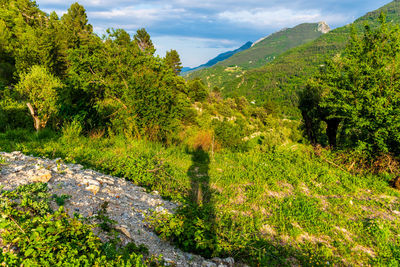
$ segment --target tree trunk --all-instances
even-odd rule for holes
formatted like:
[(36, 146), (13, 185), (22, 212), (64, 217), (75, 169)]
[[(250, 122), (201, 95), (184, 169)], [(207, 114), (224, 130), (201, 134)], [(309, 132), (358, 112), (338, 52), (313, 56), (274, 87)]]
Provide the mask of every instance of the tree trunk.
[(36, 130), (36, 131), (40, 131), (41, 129), (42, 124), (36, 112), (33, 108), (31, 104), (29, 103), (27, 103), (28, 108), (32, 117), (34, 121), (34, 126)]
[(337, 132), (340, 121), (340, 119), (329, 119), (324, 121), (327, 123), (326, 133), (328, 137), (329, 145), (332, 147), (336, 147), (336, 144)]
[(302, 110), (303, 121), (304, 119), (305, 130), (309, 140), (313, 146), (314, 145), (318, 142), (317, 141), (315, 135), (313, 131), (312, 122), (311, 118), (308, 116), (307, 112), (303, 111)]

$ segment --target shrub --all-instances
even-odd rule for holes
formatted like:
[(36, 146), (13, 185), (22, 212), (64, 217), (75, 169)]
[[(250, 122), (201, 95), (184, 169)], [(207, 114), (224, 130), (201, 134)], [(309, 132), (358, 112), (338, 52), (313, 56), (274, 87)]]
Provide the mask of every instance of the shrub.
[(201, 149), (205, 151), (216, 150), (218, 146), (216, 142), (215, 141), (214, 133), (210, 130), (199, 130), (193, 139), (191, 144), (192, 148), (197, 149)]
[(243, 140), (245, 136), (243, 128), (238, 125), (228, 121), (225, 118), (223, 121), (215, 120), (213, 121), (214, 129), (215, 134), (217, 142), (221, 144), (221, 146), (225, 148), (229, 148), (235, 150), (247, 150), (247, 142)]
[(33, 66), (30, 71), (30, 72), (21, 76), (21, 80), (16, 87), (20, 94), (25, 97), (32, 116), (34, 120), (35, 129), (39, 131), (41, 129), (45, 127), (49, 119), (57, 113), (59, 108), (57, 103), (58, 99), (58, 94), (57, 90), (63, 87), (63, 85), (59, 79), (48, 72), (46, 68), (39, 66)]
[(62, 129), (62, 137), (64, 141), (68, 141), (78, 139), (82, 132), (82, 126), (80, 122), (76, 120), (71, 121), (73, 122), (67, 123), (65, 124)]
[(47, 184), (41, 183), (36, 183), (18, 187), (15, 191), (5, 191), (0, 194), (0, 227), (2, 231), (2, 241), (9, 249), (0, 249), (0, 262), (6, 266), (102, 266), (144, 266), (142, 256), (130, 251), (118, 250), (108, 255), (103, 244), (98, 237), (94, 235), (92, 231), (93, 225), (84, 224), (79, 218), (70, 218), (63, 208), (53, 212), (50, 207), (51, 197), (48, 193)]

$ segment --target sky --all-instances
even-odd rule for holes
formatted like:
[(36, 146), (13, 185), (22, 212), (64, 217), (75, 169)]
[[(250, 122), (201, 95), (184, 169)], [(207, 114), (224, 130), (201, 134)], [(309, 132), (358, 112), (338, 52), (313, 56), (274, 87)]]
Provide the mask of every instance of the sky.
[[(89, 21), (97, 34), (102, 35), (107, 28), (123, 28), (133, 36), (138, 28), (144, 28), (148, 31), (159, 55), (164, 56), (169, 49), (177, 49), (184, 67), (194, 67), (206, 62), (220, 53), (238, 48), (248, 41), (255, 41), (283, 28), (296, 26), (300, 23), (326, 21), (332, 29), (352, 22), (357, 18), (392, 1), (390, 0), (247, 0), (242, 1), (232, 0), (163, 0), (83, 0), (78, 2), (85, 7)], [(36, 0), (39, 7), (47, 13), (54, 11), (60, 16), (66, 12), (69, 6), (77, 0)]]

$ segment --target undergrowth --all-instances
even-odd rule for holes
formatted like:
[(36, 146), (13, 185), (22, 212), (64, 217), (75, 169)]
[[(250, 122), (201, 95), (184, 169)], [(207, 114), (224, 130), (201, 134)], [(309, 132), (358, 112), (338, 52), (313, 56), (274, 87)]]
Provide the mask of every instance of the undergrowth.
[[(53, 198), (48, 192), (47, 183), (35, 183), (21, 186), (11, 191), (1, 191), (0, 198), (0, 222), (1, 242), (4, 248), (0, 250), (0, 263), (4, 266), (145, 266), (151, 262), (144, 259), (134, 244), (122, 248), (106, 246), (92, 231), (94, 224), (86, 224), (83, 219), (78, 217), (70, 218), (62, 206), (54, 212), (50, 205)], [(59, 198), (65, 200), (65, 196)]]
[(196, 151), (180, 146), (165, 147), (159, 144), (141, 140), (131, 140), (117, 136), (105, 138), (80, 137), (69, 140), (53, 135), (38, 137), (25, 132), (14, 132), (13, 137), (23, 135), (18, 139), (7, 139), (5, 134), (0, 134), (0, 150), (19, 150), (25, 153), (53, 158), (60, 157), (69, 162), (76, 162), (118, 176), (123, 177), (145, 187), (150, 191), (156, 190), (165, 198), (180, 202), (181, 206), (174, 215), (155, 214), (148, 219), (157, 233), (162, 237), (171, 241), (184, 250), (194, 252), (209, 257), (233, 257), (237, 260), (256, 266), (287, 265), (395, 265), (399, 263), (400, 244), (398, 237), (400, 233), (400, 194), (388, 185), (395, 175), (388, 173), (354, 173), (341, 166), (339, 162), (329, 163), (333, 158), (316, 156), (313, 147), (292, 143), (271, 147), (259, 137), (258, 145), (245, 152), (235, 152), (224, 150), (211, 154), (200, 150)]

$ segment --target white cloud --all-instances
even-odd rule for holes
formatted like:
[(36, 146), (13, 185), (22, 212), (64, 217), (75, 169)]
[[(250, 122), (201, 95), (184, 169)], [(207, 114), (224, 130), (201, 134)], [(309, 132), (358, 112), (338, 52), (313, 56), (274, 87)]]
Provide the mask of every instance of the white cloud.
[(88, 16), (98, 19), (106, 19), (131, 20), (136, 20), (149, 22), (153, 22), (168, 19), (177, 18), (182, 13), (186, 11), (181, 8), (174, 8), (168, 5), (166, 6), (156, 7), (141, 5), (137, 6), (130, 6), (122, 8), (111, 9), (106, 11), (89, 11)]
[(322, 14), (320, 10), (315, 9), (311, 10), (294, 10), (285, 8), (275, 9), (270, 9), (256, 8), (256, 9), (236, 11), (225, 11), (218, 14), (218, 18), (236, 24), (248, 25), (248, 27), (285, 27), (302, 23), (309, 22), (327, 21), (329, 23), (336, 23), (349, 20), (346, 16), (340, 15), (331, 16), (326, 14)]
[(238, 48), (242, 44), (239, 44), (230, 40), (222, 39), (200, 38), (183, 37), (165, 36), (159, 36), (157, 37), (152, 37), (153, 42), (156, 48), (156, 53), (161, 56), (165, 56), (166, 51), (173, 49), (177, 50), (180, 56), (182, 62), (185, 67), (194, 67), (198, 66), (202, 64), (221, 53)]

